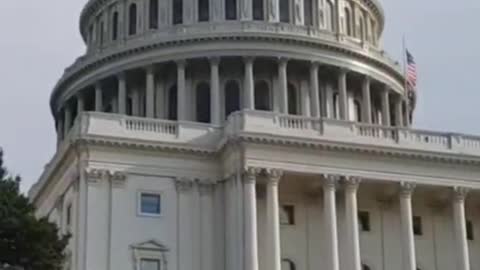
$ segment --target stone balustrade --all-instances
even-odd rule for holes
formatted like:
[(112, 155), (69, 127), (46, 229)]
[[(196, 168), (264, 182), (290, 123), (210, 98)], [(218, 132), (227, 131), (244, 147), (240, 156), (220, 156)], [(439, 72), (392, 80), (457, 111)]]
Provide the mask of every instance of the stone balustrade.
[(337, 120), (287, 115), (271, 112), (246, 110), (233, 113), (228, 119), (224, 127), (188, 121), (173, 121), (94, 112), (84, 112), (75, 122), (65, 141), (67, 145), (74, 140), (75, 136), (104, 138), (113, 137), (120, 139), (156, 143), (172, 143), (194, 148), (198, 147), (207, 148), (211, 151), (215, 151), (226, 138), (233, 135), (249, 135), (285, 138), (307, 139), (343, 143), (401, 148), (402, 150), (433, 151), (441, 153), (466, 154), (480, 156), (480, 137), (458, 134), (390, 127)]

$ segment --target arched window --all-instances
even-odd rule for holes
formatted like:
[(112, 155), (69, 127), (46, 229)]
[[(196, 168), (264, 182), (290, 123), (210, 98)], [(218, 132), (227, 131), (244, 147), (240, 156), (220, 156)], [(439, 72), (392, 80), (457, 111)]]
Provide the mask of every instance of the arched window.
[(256, 20), (264, 20), (264, 0), (253, 0), (252, 3), (253, 15), (253, 19)]
[(137, 30), (137, 5), (134, 3), (132, 3), (129, 8), (129, 35), (135, 35)]
[(171, 86), (168, 92), (168, 119), (171, 120), (178, 120), (177, 103), (177, 86), (176, 84), (172, 86)]
[(173, 2), (173, 24), (182, 24), (183, 22), (183, 0), (172, 0)]
[(149, 28), (152, 29), (157, 29), (158, 27), (158, 19), (159, 19), (158, 15), (159, 9), (158, 0), (150, 0), (149, 11)]
[(204, 82), (197, 84), (196, 91), (196, 120), (199, 122), (206, 123), (210, 123), (211, 119), (210, 112), (210, 87), (208, 83)]
[(100, 30), (99, 28), (100, 34), (100, 45), (103, 45), (104, 41), (104, 32), (105, 28), (104, 30), (105, 26), (103, 25), (105, 25), (103, 21), (100, 24)]
[(290, 0), (279, 0), (280, 16), (280, 22), (289, 23), (290, 21)]
[(326, 12), (325, 16), (326, 18), (326, 28), (327, 30), (334, 31), (335, 29), (336, 20), (335, 19), (335, 9), (334, 5), (331, 0), (326, 0), (326, 4), (327, 4), (325, 12)]
[(299, 103), (298, 92), (294, 85), (290, 84), (288, 84), (288, 113), (292, 115), (299, 115), (300, 113), (299, 107), (298, 104)]
[(351, 36), (352, 34), (352, 27), (351, 29), (352, 22), (351, 17), (351, 13), (349, 8), (344, 8), (344, 15), (345, 31), (346, 35)]
[(281, 270), (296, 270), (296, 266), (294, 262), (292, 260), (288, 259), (282, 259)]
[(270, 94), (270, 90), (267, 82), (263, 81), (258, 81), (260, 82), (256, 82), (255, 87), (255, 110), (271, 111)]
[(361, 105), (359, 101), (355, 100), (354, 103), (354, 116), (353, 120), (357, 122), (361, 122), (362, 120), (362, 114)]
[(304, 0), (304, 24), (307, 26), (313, 26), (313, 4), (312, 0)]
[(237, 82), (232, 80), (226, 83), (225, 90), (225, 116), (226, 118), (233, 112), (240, 110), (240, 90)]
[(237, 18), (237, 1), (235, 0), (225, 0), (225, 4), (226, 20), (236, 20)]
[(371, 270), (371, 269), (368, 265), (364, 264), (362, 264), (362, 270)]
[(201, 22), (209, 21), (209, 0), (198, 0), (198, 20)]
[(113, 41), (117, 40), (118, 36), (118, 13), (116, 10), (113, 14), (112, 21), (112, 39)]

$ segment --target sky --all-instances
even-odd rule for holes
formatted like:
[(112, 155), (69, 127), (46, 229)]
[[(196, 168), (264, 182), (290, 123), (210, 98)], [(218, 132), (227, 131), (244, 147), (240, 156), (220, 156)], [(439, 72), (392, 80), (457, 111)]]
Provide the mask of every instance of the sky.
[[(0, 146), (5, 151), (5, 161), (10, 173), (22, 175), (22, 190), (26, 191), (37, 180), (45, 165), (54, 154), (56, 139), (53, 120), (49, 107), (49, 98), (53, 87), (65, 68), (86, 51), (78, 30), (79, 13), (86, 0), (50, 0), (46, 1), (30, 0), (21, 1), (0, 1)], [(384, 48), (393, 58), (402, 62), (402, 37), (405, 36), (407, 47), (415, 57), (419, 72), (418, 101), (414, 124), (414, 128), (463, 133), (480, 135), (480, 88), (476, 79), (480, 74), (480, 37), (478, 27), (480, 23), (480, 0), (429, 0), (425, 1), (411, 0), (379, 0), (383, 5), (386, 16), (386, 25), (383, 37)]]

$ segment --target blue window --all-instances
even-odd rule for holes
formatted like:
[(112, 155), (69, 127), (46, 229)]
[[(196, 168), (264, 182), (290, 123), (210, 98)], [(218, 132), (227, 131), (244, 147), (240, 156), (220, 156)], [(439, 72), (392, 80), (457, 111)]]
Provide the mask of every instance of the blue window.
[(156, 215), (160, 215), (161, 213), (161, 198), (160, 194), (141, 193), (140, 204), (140, 214)]

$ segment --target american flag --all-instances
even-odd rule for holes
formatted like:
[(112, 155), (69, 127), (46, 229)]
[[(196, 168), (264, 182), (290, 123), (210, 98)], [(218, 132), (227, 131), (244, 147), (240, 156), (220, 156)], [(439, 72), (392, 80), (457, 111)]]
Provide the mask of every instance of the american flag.
[(407, 50), (406, 53), (407, 62), (406, 75), (407, 84), (411, 90), (412, 90), (416, 89), (417, 81), (417, 69), (416, 64), (414, 58), (411, 53)]

